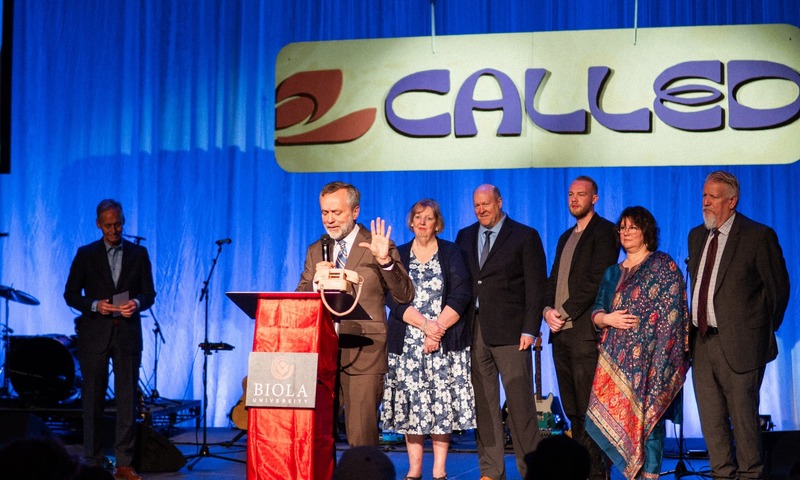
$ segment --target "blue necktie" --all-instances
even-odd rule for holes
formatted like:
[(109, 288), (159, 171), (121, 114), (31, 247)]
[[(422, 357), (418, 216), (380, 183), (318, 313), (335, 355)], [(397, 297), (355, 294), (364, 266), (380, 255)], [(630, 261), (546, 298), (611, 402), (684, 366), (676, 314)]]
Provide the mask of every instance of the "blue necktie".
[(347, 243), (343, 240), (339, 240), (339, 252), (337, 256), (336, 267), (344, 270), (346, 264), (348, 255), (347, 252)]
[(484, 232), (485, 240), (480, 254), (479, 263), (479, 268), (483, 269), (482, 268), (488, 256), (490, 249), (490, 237), (493, 232), (491, 231)]

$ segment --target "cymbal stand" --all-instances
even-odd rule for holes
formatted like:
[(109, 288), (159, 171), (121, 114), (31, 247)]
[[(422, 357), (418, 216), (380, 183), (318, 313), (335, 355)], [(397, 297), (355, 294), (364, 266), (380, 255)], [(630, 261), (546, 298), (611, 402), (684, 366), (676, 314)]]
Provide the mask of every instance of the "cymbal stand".
[(202, 372), (203, 394), (202, 435), (202, 443), (197, 454), (186, 456), (186, 460), (195, 459), (186, 467), (190, 472), (198, 462), (204, 458), (214, 458), (241, 463), (246, 463), (241, 460), (211, 453), (207, 441), (207, 421), (208, 399), (208, 358), (214, 351), (218, 350), (217, 346), (209, 342), (208, 333), (209, 317), (208, 313), (209, 309), (209, 292), (208, 287), (219, 257), (222, 251), (223, 243), (218, 242), (218, 250), (213, 262), (207, 278), (204, 282), (200, 297), (200, 301), (205, 302), (204, 309), (204, 341), (200, 346), (203, 351), (203, 367)]
[(8, 327), (9, 319), (9, 299), (5, 298), (5, 308), (4, 323), (0, 327), (2, 327), (2, 338), (3, 358), (3, 362), (0, 366), (0, 371), (2, 371), (3, 377), (2, 385), (0, 388), (0, 397), (6, 397), (10, 395), (8, 374), (6, 367), (10, 342), (9, 334), (14, 332)]

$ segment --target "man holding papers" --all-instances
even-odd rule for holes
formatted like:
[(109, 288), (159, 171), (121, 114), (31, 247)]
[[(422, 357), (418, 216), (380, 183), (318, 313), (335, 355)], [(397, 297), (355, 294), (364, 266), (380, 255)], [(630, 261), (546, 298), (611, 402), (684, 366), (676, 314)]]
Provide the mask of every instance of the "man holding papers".
[(79, 248), (71, 266), (64, 294), (67, 304), (81, 313), (76, 325), (78, 336), (78, 357), (83, 378), (82, 395), (84, 422), (84, 462), (93, 465), (103, 465), (102, 424), (105, 395), (108, 384), (108, 359), (113, 360), (116, 413), (115, 449), (116, 464), (115, 477), (119, 479), (136, 480), (141, 478), (132, 467), (135, 439), (136, 393), (142, 348), (142, 336), (140, 311), (148, 309), (154, 302), (155, 293), (149, 256), (145, 248), (122, 239), (122, 229), (125, 221), (121, 203), (107, 198), (98, 204), (96, 224), (102, 233), (102, 239)]

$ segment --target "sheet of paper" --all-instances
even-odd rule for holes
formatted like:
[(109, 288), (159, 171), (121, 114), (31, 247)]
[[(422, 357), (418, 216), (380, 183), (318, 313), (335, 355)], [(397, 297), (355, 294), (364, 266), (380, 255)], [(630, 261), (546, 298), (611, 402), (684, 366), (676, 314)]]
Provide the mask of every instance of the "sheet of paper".
[[(115, 306), (120, 306), (126, 304), (129, 300), (129, 291), (125, 291), (114, 295), (111, 303)], [(113, 315), (115, 318), (121, 316), (121, 312), (114, 312)]]

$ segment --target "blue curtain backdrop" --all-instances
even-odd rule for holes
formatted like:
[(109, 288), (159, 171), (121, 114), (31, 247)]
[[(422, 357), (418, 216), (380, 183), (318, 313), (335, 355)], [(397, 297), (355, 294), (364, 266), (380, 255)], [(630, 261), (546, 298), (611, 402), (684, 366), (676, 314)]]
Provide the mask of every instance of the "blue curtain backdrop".
[[(204, 310), (198, 296), (216, 253), (215, 240), (230, 237), (210, 282), (209, 338), (237, 347), (209, 358), (209, 426), (228, 425), (227, 412), (239, 400), (254, 324), (223, 295), (227, 291), (293, 291), (299, 277), (306, 246), (322, 233), (317, 198), (321, 185), (336, 178), (351, 182), (362, 190), (362, 221), (382, 215), (394, 224), (393, 236), (399, 244), (411, 238), (403, 223), (407, 208), (420, 197), (434, 197), (442, 204), (447, 225), (442, 238), (453, 239), (458, 229), (474, 221), (470, 197), (473, 187), (486, 181), (500, 186), (508, 215), (540, 230), (550, 266), (559, 234), (573, 222), (566, 207), (567, 186), (577, 174), (591, 174), (600, 184), (599, 213), (614, 220), (625, 205), (640, 204), (652, 210), (661, 227), (662, 249), (684, 264), (687, 231), (700, 222), (701, 187), (706, 173), (717, 167), (544, 169), (418, 172), (290, 174), (280, 169), (274, 159), (274, 61), (280, 48), (290, 42), (430, 35), (431, 7), (427, 0), (235, 0), (163, 0), (138, 2), (17, 0), (14, 20), (12, 174), (0, 176), (0, 230), (11, 235), (0, 239), (0, 282), (38, 297), (40, 307), (10, 303), (8, 322), (17, 335), (71, 334), (75, 315), (65, 304), (61, 294), (76, 247), (100, 238), (94, 223), (94, 208), (100, 199), (113, 196), (125, 205), (127, 233), (142, 236), (151, 253), (158, 296), (144, 323), (145, 343), (142, 379), (152, 384), (155, 319), (159, 320), (166, 342), (159, 364), (157, 388), (164, 398), (202, 399), (201, 371)], [(768, 367), (762, 391), (762, 408), (781, 429), (800, 429), (800, 346), (798, 254), (800, 239), (791, 208), (800, 204), (798, 164), (777, 166), (730, 166), (743, 185), (739, 211), (776, 228), (793, 279), (792, 300), (779, 336), (780, 357)], [(591, 29), (634, 28), (634, 1), (562, 0), (438, 0), (435, 7), (436, 35)], [(638, 27), (766, 23), (800, 24), (800, 5), (792, 1), (665, 0), (640, 3)], [(693, 392), (689, 386), (686, 403), (687, 436), (700, 437)], [(557, 390), (549, 348), (544, 348), (544, 390)]]

